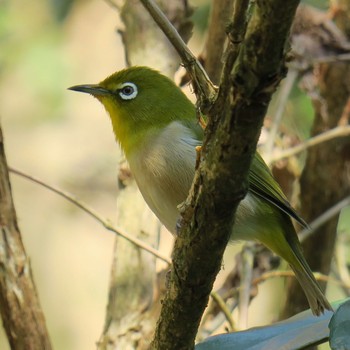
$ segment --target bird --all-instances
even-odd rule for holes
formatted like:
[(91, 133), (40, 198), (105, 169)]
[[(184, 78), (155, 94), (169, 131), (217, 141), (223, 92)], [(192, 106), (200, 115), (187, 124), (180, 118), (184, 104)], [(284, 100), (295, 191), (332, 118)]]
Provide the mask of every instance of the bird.
[[(102, 103), (110, 117), (115, 137), (126, 157), (132, 174), (145, 201), (161, 222), (171, 233), (176, 234), (176, 226), (180, 215), (178, 207), (187, 197), (194, 177), (197, 154), (196, 148), (202, 145), (204, 131), (199, 123), (195, 106), (175, 82), (158, 71), (144, 66), (133, 66), (116, 72), (97, 84), (76, 85), (69, 88), (71, 90), (91, 94)], [(260, 154), (256, 151), (249, 173), (249, 190), (237, 209), (230, 241), (259, 241), (289, 263), (305, 294), (313, 314), (319, 315), (332, 308), (322, 291), (302, 253), (302, 249), (292, 222), (293, 217), (302, 227), (307, 225), (291, 206)]]

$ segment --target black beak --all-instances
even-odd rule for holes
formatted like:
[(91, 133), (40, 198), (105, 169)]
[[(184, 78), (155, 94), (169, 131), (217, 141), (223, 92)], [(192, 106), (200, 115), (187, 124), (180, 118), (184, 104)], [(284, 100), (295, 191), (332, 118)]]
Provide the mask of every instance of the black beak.
[(96, 84), (88, 84), (84, 85), (78, 85), (67, 88), (70, 90), (81, 92), (88, 93), (94, 96), (107, 96), (112, 94), (110, 91)]

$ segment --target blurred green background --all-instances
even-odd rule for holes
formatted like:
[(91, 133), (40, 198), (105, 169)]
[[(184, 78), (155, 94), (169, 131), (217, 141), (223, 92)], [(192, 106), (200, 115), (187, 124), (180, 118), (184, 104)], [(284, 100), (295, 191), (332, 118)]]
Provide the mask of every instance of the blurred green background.
[[(88, 96), (67, 91), (67, 87), (78, 84), (98, 82), (113, 72), (124, 67), (124, 53), (120, 38), (116, 30), (122, 27), (118, 14), (105, 0), (64, 1), (44, 0), (29, 1), (21, 0), (0, 0), (0, 117), (4, 135), (7, 158), (10, 165), (70, 192), (106, 217), (116, 220), (117, 171), (120, 153), (113, 136), (108, 117), (100, 104)], [(20, 228), (31, 263), (40, 298), (55, 349), (94, 349), (103, 327), (114, 240), (114, 236), (82, 212), (61, 198), (34, 184), (13, 175), (11, 179)], [(299, 137), (305, 137), (312, 118), (312, 108), (309, 100), (296, 87), (286, 108), (285, 122)], [(199, 34), (204, 29), (209, 9), (208, 1), (195, 1), (198, 9), (194, 16)], [(5, 334), (0, 330), (0, 349), (9, 349)], [(201, 51), (201, 34), (191, 45), (197, 53)], [(324, 6), (327, 1), (317, 1)]]
[[(124, 66), (124, 55), (119, 36), (114, 32), (120, 25), (117, 13), (104, 1), (75, 1), (65, 18), (55, 12), (54, 2), (43, 0), (32, 1), (12, 0), (0, 2), (0, 114), (9, 165), (73, 193), (77, 197), (93, 207), (104, 216), (115, 220), (117, 181), (117, 167), (120, 155), (107, 117), (102, 106), (91, 98), (67, 90), (68, 86), (88, 82), (96, 82)], [(61, 198), (34, 184), (15, 176), (11, 176), (14, 197), (20, 227), (34, 273), (40, 299), (54, 347), (58, 349), (93, 349), (103, 328), (114, 236), (90, 218)], [(0, 333), (0, 349), (9, 349), (5, 335)]]

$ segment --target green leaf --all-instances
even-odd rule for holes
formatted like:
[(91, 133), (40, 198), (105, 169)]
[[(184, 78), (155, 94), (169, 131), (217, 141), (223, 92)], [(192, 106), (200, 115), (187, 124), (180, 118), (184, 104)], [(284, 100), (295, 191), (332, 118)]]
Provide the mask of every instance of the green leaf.
[(350, 349), (350, 300), (349, 300), (342, 304), (341, 304), (331, 319), (329, 324), (330, 334), (330, 345), (332, 350), (343, 350)]

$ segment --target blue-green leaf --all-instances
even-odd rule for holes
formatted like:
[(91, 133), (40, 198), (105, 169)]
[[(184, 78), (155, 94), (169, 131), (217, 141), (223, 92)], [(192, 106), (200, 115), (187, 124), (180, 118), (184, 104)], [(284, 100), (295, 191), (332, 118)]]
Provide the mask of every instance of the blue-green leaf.
[(329, 324), (330, 334), (330, 345), (332, 350), (345, 350), (350, 349), (350, 299), (346, 303), (341, 304), (331, 319)]
[[(195, 350), (264, 350), (295, 350), (304, 348), (313, 344), (317, 344), (327, 340), (329, 336), (329, 330), (328, 325), (332, 317), (333, 313), (329, 311), (318, 317), (312, 315), (311, 311), (307, 310), (292, 317), (284, 321), (268, 326), (254, 328), (243, 331), (219, 335), (207, 338), (206, 340), (196, 345)], [(345, 329), (350, 325), (346, 323), (350, 318), (350, 310), (348, 305), (348, 310), (344, 312), (345, 317), (337, 325), (341, 326), (346, 335)], [(335, 309), (345, 301), (332, 303), (332, 307)], [(350, 329), (347, 328), (347, 342), (349, 339)], [(350, 349), (349, 346), (344, 348), (333, 348), (337, 350), (344, 349)]]

